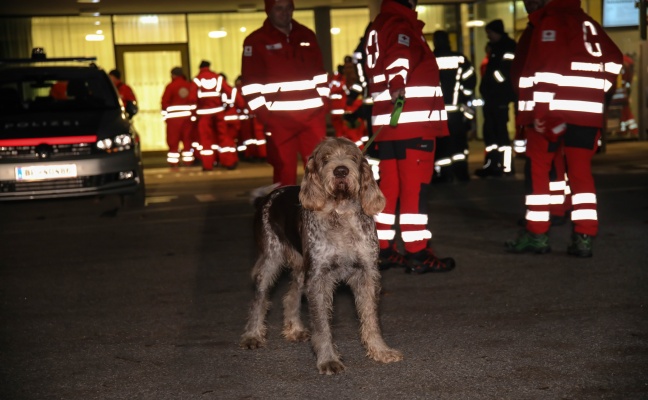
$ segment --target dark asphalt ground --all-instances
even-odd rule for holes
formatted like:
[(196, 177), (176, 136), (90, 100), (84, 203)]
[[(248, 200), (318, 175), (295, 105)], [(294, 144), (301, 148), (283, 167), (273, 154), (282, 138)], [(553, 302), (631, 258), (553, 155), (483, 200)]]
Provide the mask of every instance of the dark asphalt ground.
[[(367, 358), (359, 341), (357, 319), (350, 291), (342, 285), (335, 294), (332, 332), (347, 369), (337, 376), (319, 376), (309, 343), (290, 344), (281, 338), (281, 299), (287, 288), (287, 277), (282, 277), (272, 295), (273, 306), (268, 315), (268, 346), (260, 350), (244, 350), (237, 347), (253, 292), (249, 275), (253, 263), (251, 209), (245, 196), (252, 188), (269, 183), (268, 168), (244, 165), (235, 173), (218, 175), (200, 185), (201, 193), (212, 193), (218, 200), (193, 206), (191, 200), (151, 204), (143, 210), (104, 214), (46, 206), (41, 210), (25, 204), (0, 206), (0, 399), (555, 399), (648, 399), (648, 143), (642, 142), (613, 143), (594, 159), (601, 227), (591, 260), (566, 256), (570, 225), (551, 228), (552, 253), (544, 255), (512, 255), (504, 252), (503, 243), (517, 234), (516, 220), (523, 215), (521, 161), (517, 159), (518, 174), (513, 178), (474, 180), (465, 185), (435, 185), (429, 199), (431, 225), (438, 254), (456, 258), (457, 269), (447, 274), (408, 275), (397, 269), (383, 272), (380, 314), (385, 341), (404, 353), (404, 361), (383, 366)], [(163, 182), (164, 169), (149, 158), (146, 164), (150, 199), (162, 198), (172, 192)], [(474, 167), (482, 160), (478, 150), (471, 155)]]

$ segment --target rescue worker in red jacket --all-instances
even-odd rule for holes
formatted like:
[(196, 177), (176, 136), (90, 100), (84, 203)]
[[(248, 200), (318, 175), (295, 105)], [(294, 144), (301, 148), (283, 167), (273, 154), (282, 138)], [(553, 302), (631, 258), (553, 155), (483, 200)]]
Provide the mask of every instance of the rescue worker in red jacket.
[(225, 106), (222, 99), (222, 95), (231, 96), (232, 89), (220, 74), (210, 70), (211, 62), (202, 60), (199, 67), (200, 71), (193, 81), (193, 90), (197, 99), (197, 107), (196, 112), (198, 119), (198, 127), (201, 148), (200, 155), (204, 172), (212, 170), (216, 161), (229, 170), (237, 167), (238, 157), (235, 149), (227, 138), (226, 124), (224, 118)]
[(242, 60), (243, 93), (251, 109), (264, 125), (268, 136), (267, 149), (268, 162), (273, 166), (273, 182), (285, 185), (293, 185), (297, 183), (297, 153), (301, 155), (302, 161), (305, 163), (315, 147), (326, 135), (326, 104), (329, 92), (327, 74), (323, 67), (322, 55), (314, 32), (293, 19), (294, 4), (292, 0), (265, 0), (265, 10), (268, 17), (261, 28), (252, 33), (245, 39)]
[(531, 191), (526, 195), (527, 215), (526, 229), (517, 239), (506, 242), (508, 252), (526, 252), (545, 253), (551, 250), (547, 235), (550, 225), (550, 200), (549, 173), (556, 148), (563, 142), (568, 175), (571, 189), (573, 210), (571, 216), (573, 227), (572, 239), (567, 249), (568, 254), (579, 257), (592, 257), (592, 240), (598, 231), (597, 201), (591, 163), (603, 125), (607, 91), (613, 86), (622, 65), (622, 54), (600, 25), (583, 11), (579, 0), (543, 1), (544, 6), (531, 13), (528, 18), (533, 29), (527, 56), (520, 78), (517, 125), (534, 126), (527, 136), (527, 155), (530, 159)]
[[(563, 146), (561, 142), (555, 150), (550, 173), (550, 218), (551, 226), (562, 225), (568, 221), (571, 208), (570, 190), (567, 180)], [(519, 90), (519, 79), (528, 55), (533, 31), (533, 26), (529, 23), (518, 40), (515, 53), (515, 57), (511, 64), (510, 75), (517, 98)], [(514, 141), (514, 152), (525, 157), (524, 179), (526, 188), (531, 186), (529, 159), (526, 155), (526, 136), (533, 130), (533, 126), (516, 126), (516, 135)], [(525, 0), (524, 5), (529, 15), (543, 5), (536, 0)], [(517, 221), (519, 226), (526, 226), (526, 218), (522, 218)]]
[[(419, 273), (448, 271), (454, 268), (454, 260), (450, 258), (440, 259), (435, 255), (430, 246), (432, 235), (428, 227), (426, 196), (434, 170), (434, 153), (436, 137), (448, 136), (447, 117), (440, 82), (437, 62), (422, 33), (424, 22), (417, 20), (416, 0), (383, 0), (380, 12), (369, 28), (365, 41), (367, 77), (373, 100), (372, 123), (374, 131), (379, 131), (373, 145), (380, 161), (380, 187), (386, 198), (386, 207), (376, 218), (378, 236), (380, 245), (379, 268), (405, 267), (407, 272)], [(399, 98), (404, 98), (404, 105), (396, 127), (390, 125), (392, 109)], [(398, 251), (396, 243), (396, 223), (400, 228), (405, 257)]]
[(129, 118), (132, 118), (138, 111), (137, 101), (136, 97), (132, 88), (121, 80), (122, 76), (120, 70), (114, 69), (109, 72), (109, 76), (111, 80), (117, 89), (125, 110)]
[[(180, 160), (186, 165), (191, 165), (194, 160), (191, 143), (191, 138), (192, 124), (191, 117), (195, 107), (195, 100), (191, 96), (191, 82), (187, 80), (184, 72), (181, 67), (174, 67), (171, 71), (171, 82), (166, 86), (162, 96), (161, 103), (162, 114), (166, 124), (166, 136), (168, 148), (167, 161), (170, 167), (175, 168), (179, 166)], [(179, 147), (181, 142), (183, 147), (181, 155)]]

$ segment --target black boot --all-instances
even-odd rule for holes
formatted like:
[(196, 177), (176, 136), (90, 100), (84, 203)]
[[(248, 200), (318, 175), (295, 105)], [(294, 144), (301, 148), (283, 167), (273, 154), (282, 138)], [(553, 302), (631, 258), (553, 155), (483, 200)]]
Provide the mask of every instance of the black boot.
[(479, 169), (475, 171), (475, 175), (481, 178), (492, 177), (501, 177), (503, 173), (502, 168), (501, 158), (501, 154), (498, 150), (494, 150), (487, 153), (484, 165)]

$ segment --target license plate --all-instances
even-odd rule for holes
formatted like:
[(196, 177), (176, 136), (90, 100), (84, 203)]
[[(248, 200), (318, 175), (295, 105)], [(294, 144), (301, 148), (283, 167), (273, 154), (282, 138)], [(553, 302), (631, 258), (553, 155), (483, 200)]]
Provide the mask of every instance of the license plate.
[(52, 165), (32, 166), (16, 167), (15, 172), (17, 181), (23, 181), (42, 180), (66, 178), (77, 177), (77, 168), (75, 164), (66, 164), (64, 165)]

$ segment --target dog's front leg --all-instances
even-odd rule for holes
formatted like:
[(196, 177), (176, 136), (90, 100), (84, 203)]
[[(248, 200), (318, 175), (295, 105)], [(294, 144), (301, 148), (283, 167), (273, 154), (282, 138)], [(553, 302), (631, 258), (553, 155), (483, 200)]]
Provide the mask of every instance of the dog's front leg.
[(330, 324), (335, 283), (330, 274), (329, 266), (315, 265), (310, 268), (311, 274), (308, 278), (306, 293), (309, 305), (310, 316), (312, 327), (312, 331), (311, 342), (317, 358), (317, 366), (320, 373), (330, 375), (335, 374), (344, 370), (344, 366), (333, 344), (332, 335)]
[(300, 314), (301, 302), (304, 288), (305, 274), (301, 264), (293, 268), (292, 275), (292, 280), (290, 288), (283, 301), (284, 307), (284, 323), (283, 334), (286, 339), (292, 342), (299, 342), (308, 340), (310, 336), (309, 331), (302, 325)]
[(377, 303), (378, 305), (378, 295), (380, 290), (378, 270), (372, 266), (365, 266), (352, 277), (348, 282), (354, 294), (357, 310), (360, 318), (361, 326), (360, 331), (361, 339), (367, 350), (367, 356), (378, 362), (388, 363), (400, 361), (403, 359), (402, 353), (397, 350), (391, 348), (384, 342), (379, 325)]

